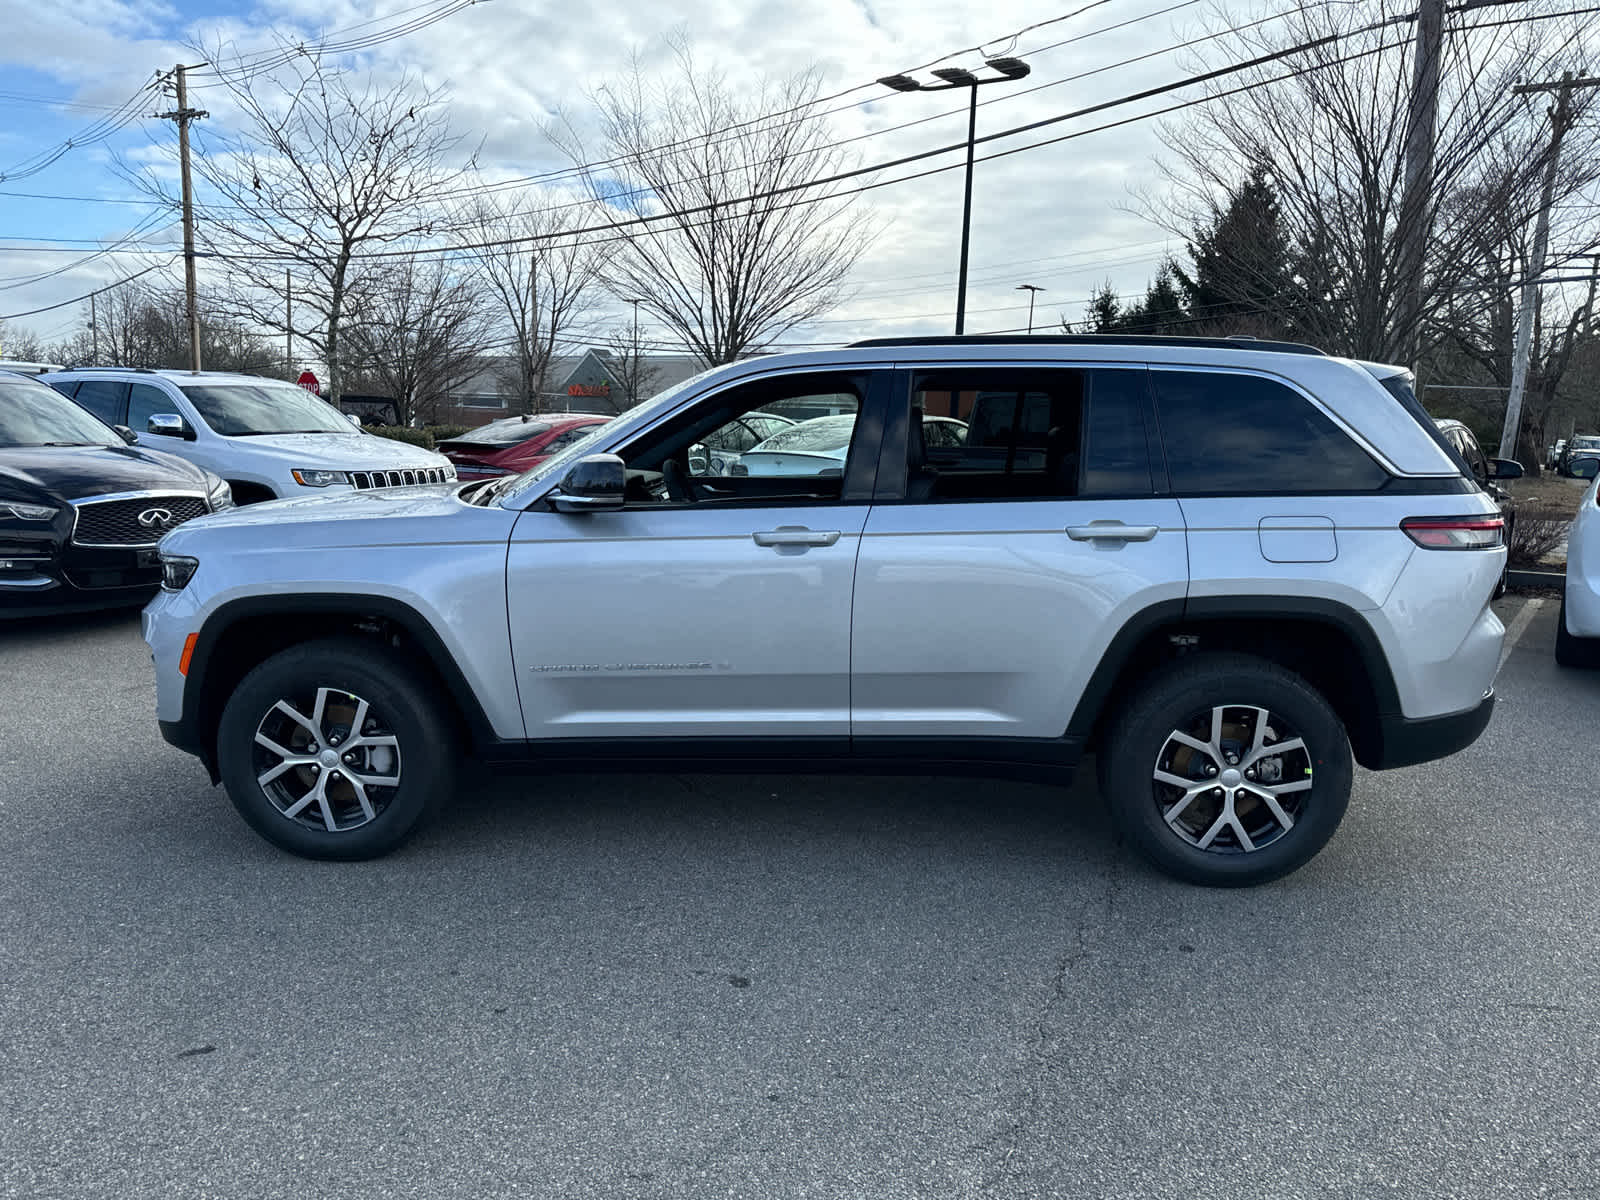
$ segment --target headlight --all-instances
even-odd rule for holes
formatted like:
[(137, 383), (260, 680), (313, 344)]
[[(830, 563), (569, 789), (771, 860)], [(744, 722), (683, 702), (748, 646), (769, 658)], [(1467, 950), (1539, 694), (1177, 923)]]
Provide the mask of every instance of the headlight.
[(349, 482), (346, 472), (318, 469), (294, 469), (292, 474), (296, 481), (304, 486), (315, 487), (325, 487), (335, 484), (341, 484)]
[(208, 480), (208, 501), (211, 511), (215, 512), (234, 507), (234, 501), (231, 494), (231, 487), (226, 481), (216, 476), (211, 476)]
[(50, 506), (37, 505), (11, 501), (0, 501), (0, 516), (11, 516), (21, 520), (36, 521), (47, 521), (54, 517), (58, 510)]
[(161, 585), (163, 589), (170, 591), (181, 591), (189, 582), (199, 565), (198, 560), (190, 557), (163, 555), (161, 557), (162, 578)]

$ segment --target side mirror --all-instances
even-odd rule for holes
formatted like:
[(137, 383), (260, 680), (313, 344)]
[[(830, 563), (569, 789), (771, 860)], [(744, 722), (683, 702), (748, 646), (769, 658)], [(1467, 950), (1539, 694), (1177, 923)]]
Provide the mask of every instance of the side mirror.
[(195, 435), (180, 415), (168, 413), (150, 415), (147, 422), (147, 432), (154, 435), (179, 438), (190, 441), (195, 440)]
[(573, 513), (621, 509), (624, 505), (626, 481), (625, 465), (620, 457), (614, 454), (601, 453), (585, 456), (572, 466), (551, 498), (552, 503), (558, 512)]
[(112, 427), (115, 432), (121, 437), (125, 444), (132, 445), (137, 444), (138, 440), (137, 434), (130, 428), (124, 425), (119, 424)]
[(352, 413), (346, 415), (348, 422), (358, 430), (362, 428), (362, 424), (359, 415)]
[(1489, 479), (1508, 480), (1520, 478), (1524, 475), (1524, 470), (1520, 462), (1510, 459), (1489, 459)]

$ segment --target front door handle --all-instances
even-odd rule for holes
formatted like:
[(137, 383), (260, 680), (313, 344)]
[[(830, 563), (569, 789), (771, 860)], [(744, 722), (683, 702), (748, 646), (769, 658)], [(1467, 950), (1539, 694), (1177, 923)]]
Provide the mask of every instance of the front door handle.
[(766, 547), (807, 546), (825, 547), (834, 545), (841, 536), (841, 531), (814, 531), (804, 527), (785, 526), (775, 530), (754, 532), (751, 536), (757, 545)]
[(1154, 525), (1127, 525), (1119, 521), (1094, 521), (1087, 525), (1072, 526), (1065, 529), (1071, 540), (1095, 542), (1100, 541), (1145, 542), (1153, 539), (1159, 531), (1159, 527)]

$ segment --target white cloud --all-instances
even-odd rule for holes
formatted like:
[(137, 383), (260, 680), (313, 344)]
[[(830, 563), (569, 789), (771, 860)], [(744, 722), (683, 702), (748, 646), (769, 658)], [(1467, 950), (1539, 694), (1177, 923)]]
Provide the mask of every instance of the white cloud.
[[(374, 50), (364, 64), (388, 80), (405, 70), (450, 89), (452, 123), (473, 145), (482, 140), (484, 165), (493, 176), (513, 177), (561, 168), (567, 162), (540, 131), (558, 110), (585, 124), (586, 94), (626, 71), (636, 50), (650, 66), (667, 66), (663, 38), (680, 30), (693, 40), (698, 61), (752, 90), (761, 77), (818, 68), (832, 91), (860, 84), (989, 39), (991, 52), (1009, 48), (992, 40), (1042, 19), (1037, 4), (1000, 0), (978, 8), (951, 0), (708, 0), (702, 3), (533, 4), (493, 0)], [(1036, 324), (1048, 326), (1061, 308), (1076, 319), (1088, 294), (1107, 276), (1126, 292), (1139, 292), (1165, 251), (1161, 231), (1127, 211), (1130, 186), (1149, 182), (1157, 144), (1149, 121), (977, 165), (974, 193), (968, 330), (1017, 327), (1026, 320), (1027, 298), (1015, 285), (1040, 283)], [(99, 103), (117, 103), (153, 71), (178, 59), (181, 40), (225, 31), (243, 49), (269, 46), (271, 30), (312, 35), (374, 20), (365, 33), (414, 17), (403, 0), (268, 0), (248, 16), (211, 21), (192, 8), (141, 0), (71, 0), (41, 8), (0, 49), (0, 62), (23, 64), (56, 80), (52, 94)], [(860, 196), (884, 230), (859, 267), (857, 295), (802, 339), (948, 332), (953, 313), (962, 188), (960, 169)], [(1023, 95), (1024, 90), (1181, 40), (1167, 16), (1029, 56), (1032, 49), (1171, 5), (1169, 0), (1114, 5), (1023, 35), (1015, 46), (1034, 66), (1029, 80), (982, 89), (979, 135), (1041, 119), (1183, 74), (1175, 55)], [(856, 144), (864, 162), (875, 162), (964, 140), (965, 112), (890, 133), (888, 127), (964, 106), (965, 93), (898, 95), (874, 86), (845, 98), (872, 101), (831, 117), (839, 137), (880, 134)], [(80, 154), (27, 181), (29, 191), (132, 196), (105, 164)], [(60, 205), (29, 210), (26, 229), (43, 235), (49, 218), (68, 236), (105, 236), (133, 212), (106, 205)], [(86, 289), (71, 272), (35, 287), (0, 292), (0, 314), (52, 302)], [(979, 148), (985, 154), (1120, 117), (1120, 110)], [(196, 88), (216, 127), (230, 119), (221, 88)], [(124, 148), (172, 137), (171, 125), (143, 122)], [(0, 276), (25, 274), (2, 248)], [(961, 160), (952, 155), (900, 170), (906, 173)], [(906, 314), (929, 314), (925, 320), (876, 320)], [(979, 66), (980, 56), (967, 52), (956, 63)]]

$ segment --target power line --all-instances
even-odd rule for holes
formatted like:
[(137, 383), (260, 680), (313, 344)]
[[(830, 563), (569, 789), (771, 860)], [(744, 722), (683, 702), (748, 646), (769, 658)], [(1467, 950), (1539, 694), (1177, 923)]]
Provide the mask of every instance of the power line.
[(140, 278), (166, 265), (162, 263), (152, 264), (137, 272), (87, 293), (54, 304), (20, 312), (0, 315), (0, 320), (13, 320), (57, 310), (71, 305), (80, 303), (92, 296), (97, 296)]
[[(427, 253), (448, 254), (576, 237), (586, 234), (646, 226), (683, 216), (691, 216), (817, 188), (925, 160), (968, 148), (964, 141), (807, 181), (665, 212), (552, 233), (466, 243), (452, 246), (368, 252), (360, 258), (414, 257)], [(1340, 34), (1330, 34), (1192, 76), (976, 138), (974, 144), (985, 144), (1229, 76), (1344, 40), (1351, 36), (1397, 23), (1392, 19)], [(1130, 119), (1141, 120), (1268, 84), (1391, 48), (1383, 44), (1344, 59), (1295, 71)], [(961, 167), (959, 163), (912, 175), (874, 183), (844, 192), (831, 192), (810, 202), (821, 202)], [(987, 161), (1129, 123), (1127, 120), (985, 156)], [(238, 255), (242, 259), (282, 257)]]

